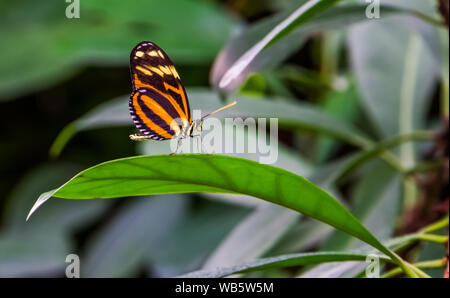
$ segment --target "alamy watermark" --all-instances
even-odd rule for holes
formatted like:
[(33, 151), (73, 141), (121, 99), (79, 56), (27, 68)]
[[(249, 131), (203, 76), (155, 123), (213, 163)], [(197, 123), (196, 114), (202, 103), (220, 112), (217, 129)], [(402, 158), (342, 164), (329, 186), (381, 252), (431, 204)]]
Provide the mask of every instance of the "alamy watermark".
[(80, 18), (80, 0), (65, 0), (66, 3), (70, 3), (66, 8), (65, 13), (66, 17), (70, 19), (75, 18)]
[[(267, 164), (274, 164), (278, 158), (278, 118), (272, 118), (269, 119), (265, 118), (226, 118), (222, 121), (213, 117), (209, 117), (202, 121), (201, 126), (192, 136), (181, 139), (177, 137), (171, 140), (170, 145), (171, 152), (184, 153), (232, 154), (256, 154), (260, 163)], [(193, 119), (200, 118), (201, 110), (193, 110)]]
[(368, 5), (366, 8), (365, 13), (367, 18), (370, 19), (378, 19), (381, 17), (380, 14), (380, 0), (365, 0)]
[(379, 278), (380, 276), (380, 263), (379, 256), (375, 254), (368, 254), (366, 258), (366, 263), (368, 263), (365, 270), (366, 276), (368, 278)]
[(66, 258), (65, 262), (68, 263), (65, 272), (67, 278), (80, 278), (80, 259), (78, 255), (76, 254), (70, 254), (66, 256)]
[[(80, 278), (80, 257), (76, 254), (70, 254), (66, 256), (65, 262), (68, 264), (65, 270), (65, 274), (67, 278)], [(378, 255), (374, 254), (369, 254), (366, 258), (366, 263), (368, 263), (365, 269), (365, 273), (367, 278), (380, 278), (380, 259)]]

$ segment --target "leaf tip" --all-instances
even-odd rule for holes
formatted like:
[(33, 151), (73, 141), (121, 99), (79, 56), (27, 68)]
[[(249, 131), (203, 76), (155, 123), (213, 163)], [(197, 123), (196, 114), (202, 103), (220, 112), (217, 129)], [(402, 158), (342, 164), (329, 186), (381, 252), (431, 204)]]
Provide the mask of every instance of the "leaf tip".
[(45, 202), (49, 199), (54, 192), (46, 192), (48, 193), (41, 194), (41, 195), (34, 204), (28, 214), (26, 218), (26, 221), (28, 221), (28, 220), (35, 211)]

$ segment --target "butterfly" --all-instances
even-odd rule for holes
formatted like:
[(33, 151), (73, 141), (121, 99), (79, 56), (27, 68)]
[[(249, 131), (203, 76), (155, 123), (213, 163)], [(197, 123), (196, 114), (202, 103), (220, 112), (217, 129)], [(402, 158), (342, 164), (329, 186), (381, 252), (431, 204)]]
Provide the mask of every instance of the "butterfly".
[(131, 52), (130, 57), (130, 67), (133, 91), (130, 97), (129, 106), (130, 113), (133, 120), (140, 133), (130, 135), (131, 140), (139, 141), (152, 139), (153, 140), (165, 140), (178, 138), (177, 151), (181, 144), (181, 140), (188, 137), (193, 137), (195, 132), (201, 132), (203, 119), (235, 104), (234, 102), (210, 113), (198, 120), (192, 120), (188, 98), (184, 87), (174, 65), (166, 53), (158, 46), (152, 42), (144, 41), (136, 45)]

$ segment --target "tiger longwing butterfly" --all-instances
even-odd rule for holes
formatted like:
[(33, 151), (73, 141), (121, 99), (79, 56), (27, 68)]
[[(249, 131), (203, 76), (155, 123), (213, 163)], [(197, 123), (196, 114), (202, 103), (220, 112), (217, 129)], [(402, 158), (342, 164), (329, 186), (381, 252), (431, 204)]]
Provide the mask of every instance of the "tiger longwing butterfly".
[(130, 135), (130, 139), (138, 141), (151, 139), (156, 140), (165, 140), (177, 137), (178, 141), (177, 151), (182, 139), (188, 137), (192, 137), (195, 130), (201, 132), (203, 119), (235, 104), (234, 102), (204, 116), (201, 119), (193, 121), (191, 117), (189, 103), (186, 92), (179, 76), (173, 64), (167, 55), (162, 49), (152, 42), (144, 41), (135, 46), (130, 55), (130, 65), (133, 91), (130, 97), (129, 106), (131, 116), (140, 133)]

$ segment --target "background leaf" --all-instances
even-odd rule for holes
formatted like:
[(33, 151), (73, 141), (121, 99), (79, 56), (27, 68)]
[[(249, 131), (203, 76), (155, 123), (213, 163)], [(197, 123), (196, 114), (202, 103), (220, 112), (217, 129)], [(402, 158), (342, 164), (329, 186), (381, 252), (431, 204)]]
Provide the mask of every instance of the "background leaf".
[[(103, 277), (169, 277), (200, 270), (203, 275), (228, 274), (254, 278), (281, 277), (364, 277), (366, 262), (353, 256), (378, 252), (359, 237), (380, 249), (406, 271), (416, 270), (393, 254), (393, 250), (434, 277), (441, 275), (445, 250), (441, 243), (429, 246), (429, 241), (446, 241), (446, 231), (422, 228), (446, 216), (445, 202), (448, 179), (445, 166), (448, 155), (446, 136), (448, 112), (448, 29), (436, 0), (382, 0), (380, 20), (367, 20), (365, 0), (330, 1), (302, 0), (250, 1), (134, 0), (133, 5), (117, 0), (82, 3), (80, 19), (66, 19), (64, 12), (68, 2), (1, 2), (0, 37), (4, 45), (0, 50), (0, 119), (3, 131), (0, 141), (0, 190), (4, 195), (0, 202), (0, 277), (64, 277), (65, 257), (69, 254), (80, 255), (82, 276)], [(131, 142), (127, 136), (136, 131), (128, 112), (130, 81), (128, 64), (131, 47), (144, 39), (156, 42), (170, 55), (188, 91), (191, 106), (204, 114), (237, 99), (237, 105), (217, 115), (222, 118), (278, 118), (278, 129), (265, 131), (270, 155), (262, 151), (219, 155), (168, 156), (170, 142)], [(220, 80), (241, 57), (271, 33), (269, 41), (226, 88), (219, 88)], [(205, 126), (204, 134), (220, 135), (231, 126), (251, 143), (263, 134), (257, 124), (245, 125), (222, 120), (222, 130)], [(78, 197), (123, 196), (120, 200), (70, 200), (49, 197), (67, 192)], [(307, 2), (319, 5), (303, 15), (285, 20)], [(43, 192), (35, 206), (48, 200), (28, 221), (23, 220), (38, 195)], [(129, 178), (103, 185), (96, 178)], [(401, 271), (382, 265), (383, 277)], [(320, 5), (331, 6), (315, 15), (307, 15)], [(279, 203), (316, 217), (319, 221), (283, 206)], [(321, 254), (329, 254), (318, 263), (310, 263)], [(274, 167), (261, 165), (271, 156)], [(87, 170), (58, 189), (83, 168)], [(434, 269), (424, 268), (422, 264), (433, 264)], [(328, 222), (347, 232), (336, 231)], [(189, 138), (183, 145), (193, 145)]]
[[(399, 119), (400, 107), (399, 100), (402, 95), (402, 87), (409, 88), (403, 84), (410, 84), (414, 89), (409, 93), (414, 97), (413, 112), (413, 129), (419, 129), (424, 127), (424, 117), (428, 109), (429, 101), (426, 101), (436, 81), (437, 70), (431, 55), (422, 42), (417, 56), (408, 56), (407, 53), (411, 46), (411, 39), (414, 33), (407, 29), (399, 19), (386, 18), (379, 22), (369, 22), (356, 26), (350, 31), (349, 42), (352, 62), (360, 88), (364, 105), (369, 115), (378, 129), (377, 133), (382, 136), (392, 136), (399, 133)], [(416, 64), (411, 83), (403, 81), (408, 70), (407, 65)], [(385, 52), (389, 52), (388, 56), (381, 51), (374, 51), (374, 47), (380, 42), (386, 45)]]
[[(248, 75), (277, 65), (294, 53), (313, 35), (328, 30), (334, 30), (367, 20), (365, 14), (366, 4), (348, 3), (342, 2), (343, 5), (337, 5), (326, 10), (311, 18), (308, 22), (297, 28), (298, 23), (292, 23), (288, 30), (281, 34), (282, 38), (268, 47), (259, 46), (250, 52), (253, 45), (265, 38), (276, 25), (286, 21), (296, 10), (292, 9), (287, 12), (282, 12), (277, 15), (271, 17), (263, 20), (253, 25), (232, 39), (216, 58), (211, 75), (211, 84), (218, 87), (226, 72), (233, 65), (238, 64), (238, 60), (246, 53), (252, 53), (252, 59), (230, 83), (226, 86), (222, 86), (227, 92), (231, 91), (244, 82)], [(383, 12), (386, 16), (402, 12), (397, 7), (382, 7)], [(337, 1), (321, 1), (330, 5)], [(298, 1), (298, 5), (303, 5), (308, 1)], [(303, 23), (303, 15), (298, 19)], [(297, 5), (294, 9), (300, 9)]]
[(3, 225), (0, 234), (0, 277), (26, 277), (40, 276), (55, 277), (62, 273), (66, 265), (65, 261), (66, 255), (73, 253), (75, 246), (75, 236), (77, 231), (90, 224), (104, 212), (110, 203), (106, 201), (92, 200), (86, 204), (80, 204), (80, 201), (54, 200), (43, 206), (40, 211), (42, 216), (31, 218), (29, 222), (25, 222), (24, 218), (33, 202), (37, 193), (63, 182), (80, 169), (76, 164), (55, 163), (38, 167), (26, 175), (15, 187), (8, 199), (6, 212), (3, 217)]
[(366, 255), (362, 254), (357, 254), (333, 252), (319, 252), (317, 253), (307, 253), (281, 256), (257, 260), (258, 261), (249, 262), (232, 267), (219, 267), (214, 270), (203, 270), (190, 273), (182, 276), (182, 277), (193, 278), (213, 278), (224, 277), (232, 274), (250, 272), (256, 270), (263, 270), (277, 268), (283, 268), (308, 264), (338, 261), (366, 261)]
[[(32, 12), (26, 16), (27, 21), (17, 26), (16, 20), (25, 16), (15, 15), (24, 11), (24, 4), (15, 3), (7, 4), (2, 2), (1, 7), (11, 13), (1, 22), (0, 37), (6, 46), (1, 48), (0, 55), (9, 59), (3, 61), (0, 76), (0, 98), (8, 99), (47, 87), (66, 79), (78, 72), (86, 65), (128, 65), (130, 49), (139, 42), (150, 38), (167, 51), (173, 60), (179, 63), (206, 62), (211, 61), (230, 33), (236, 21), (207, 2), (180, 0), (173, 2), (135, 0), (132, 6), (116, 0), (111, 1), (101, 0), (80, 5), (80, 19), (67, 19), (64, 13), (67, 4), (63, 1), (49, 6), (28, 0), (25, 11)], [(31, 55), (28, 45), (34, 45)], [(16, 67), (21, 64), (27, 67)], [(203, 34), (196, 34), (199, 30)]]
[[(333, 137), (338, 138), (357, 146), (363, 146), (367, 144), (368, 140), (364, 133), (351, 125), (345, 122), (335, 118), (307, 103), (298, 103), (278, 102), (276, 98), (267, 98), (263, 100), (252, 97), (244, 96), (240, 96), (236, 98), (238, 102), (237, 106), (224, 111), (220, 115), (221, 118), (238, 117), (244, 118), (248, 117), (257, 118), (277, 118), (280, 126), (289, 128), (324, 133)], [(125, 96), (106, 103), (98, 107), (74, 122), (65, 127), (55, 141), (50, 152), (52, 156), (57, 156), (75, 133), (83, 130), (115, 126), (132, 125), (129, 115), (128, 108), (128, 100)], [(217, 94), (213, 92), (203, 89), (188, 89), (188, 93), (191, 105), (193, 110), (198, 109), (204, 114), (214, 110), (221, 105)]]

